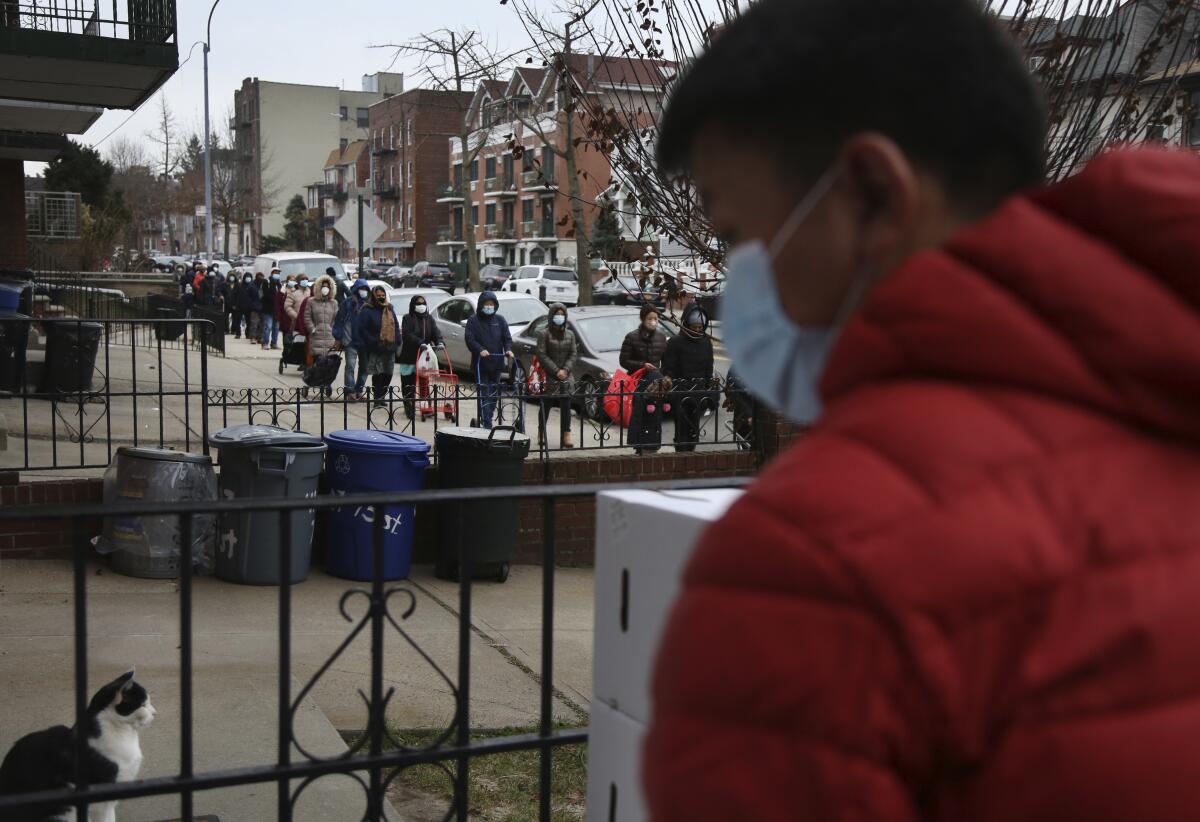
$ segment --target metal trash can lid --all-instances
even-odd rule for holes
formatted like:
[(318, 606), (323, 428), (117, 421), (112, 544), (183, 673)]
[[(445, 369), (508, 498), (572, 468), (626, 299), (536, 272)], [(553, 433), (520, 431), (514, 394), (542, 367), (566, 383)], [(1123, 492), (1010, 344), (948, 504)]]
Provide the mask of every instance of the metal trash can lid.
[(272, 425), (258, 424), (246, 424), (226, 428), (211, 435), (209, 439), (210, 444), (219, 447), (298, 446), (325, 446), (320, 438), (303, 432), (298, 432)]
[(211, 465), (213, 460), (210, 456), (166, 449), (145, 447), (123, 446), (117, 449), (116, 455), (139, 459), (184, 463), (205, 464)]
[(427, 454), (431, 446), (423, 440), (414, 436), (393, 431), (370, 429), (334, 431), (325, 436), (326, 443), (331, 447), (352, 453), (387, 454)]

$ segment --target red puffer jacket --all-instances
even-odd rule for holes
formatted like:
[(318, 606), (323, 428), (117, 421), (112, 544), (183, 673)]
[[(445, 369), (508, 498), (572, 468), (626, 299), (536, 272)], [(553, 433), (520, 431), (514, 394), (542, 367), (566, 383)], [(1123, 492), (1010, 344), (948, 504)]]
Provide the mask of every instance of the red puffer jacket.
[(808, 437), (774, 463), (698, 547), (661, 648), (654, 685), (655, 714), (646, 744), (645, 784), (655, 820), (790, 820), (888, 822), (900, 820), (1158, 822), (1200, 819), (1200, 229), (1200, 159), (1163, 150), (1107, 153), (1069, 181), (1011, 201), (943, 247), (913, 257), (876, 286), (836, 346), (822, 383), (827, 413)]

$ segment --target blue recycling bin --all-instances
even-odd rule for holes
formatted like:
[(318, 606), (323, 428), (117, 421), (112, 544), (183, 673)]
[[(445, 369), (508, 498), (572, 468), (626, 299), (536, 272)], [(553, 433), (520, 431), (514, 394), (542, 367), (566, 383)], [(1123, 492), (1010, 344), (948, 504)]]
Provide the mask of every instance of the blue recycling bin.
[[(419, 438), (397, 432), (378, 430), (348, 430), (328, 434), (325, 438), (328, 447), (326, 471), (331, 493), (337, 495), (420, 490), (423, 486), (425, 470), (429, 465), (429, 445)], [(375, 518), (371, 507), (346, 506), (332, 511), (327, 519), (325, 533), (326, 570), (332, 575), (347, 579), (364, 581), (373, 579)], [(414, 505), (399, 505), (385, 507), (383, 531), (384, 579), (391, 580), (407, 577), (410, 570), (414, 537)]]

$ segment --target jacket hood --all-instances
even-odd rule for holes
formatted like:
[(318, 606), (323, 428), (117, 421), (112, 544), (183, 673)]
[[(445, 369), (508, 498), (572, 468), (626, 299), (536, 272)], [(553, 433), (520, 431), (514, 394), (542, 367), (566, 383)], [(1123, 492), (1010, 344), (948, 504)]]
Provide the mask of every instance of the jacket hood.
[(836, 343), (820, 385), (827, 404), (865, 384), (902, 379), (933, 380), (1034, 394), (1089, 409), (1135, 426), (1200, 441), (1200, 280), (1196, 270), (1200, 246), (1200, 159), (1185, 152), (1143, 149), (1108, 152), (1064, 182), (1012, 198), (985, 219), (957, 234), (944, 247), (916, 254), (875, 285)]
[[(428, 302), (424, 295), (415, 295), (410, 298), (408, 313), (414, 315), (416, 314), (415, 309), (417, 299), (425, 299), (427, 305)], [(429, 316), (428, 310), (425, 316)]]
[(370, 290), (370, 284), (365, 278), (357, 278), (353, 284), (352, 291), (355, 292), (355, 296), (357, 296), (356, 292), (360, 289), (365, 289)]
[(558, 302), (554, 302), (549, 305), (547, 317), (552, 318), (557, 311), (567, 311), (565, 304)]
[(680, 325), (681, 332), (687, 339), (697, 339), (699, 338), (691, 336), (687, 331), (685, 327), (695, 321), (697, 314), (703, 327), (702, 336), (709, 330), (709, 319), (707, 313), (697, 305), (693, 304), (688, 306), (683, 312)]
[[(335, 279), (328, 275), (322, 275), (316, 281), (312, 290), (313, 298), (318, 300), (325, 299), (334, 299), (337, 294), (337, 287)], [(320, 288), (327, 285), (330, 289), (329, 297), (322, 297)]]
[(497, 311), (499, 308), (499, 301), (494, 292), (490, 291), (485, 291), (481, 293), (477, 303), (476, 309), (481, 313), (483, 305), (486, 301), (491, 300), (497, 304)]

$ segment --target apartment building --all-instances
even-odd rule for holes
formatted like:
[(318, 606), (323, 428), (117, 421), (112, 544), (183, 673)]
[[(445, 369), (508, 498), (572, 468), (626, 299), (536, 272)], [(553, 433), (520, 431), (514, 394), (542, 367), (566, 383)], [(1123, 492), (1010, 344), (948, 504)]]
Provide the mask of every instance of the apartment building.
[[(447, 221), (441, 230), (439, 243), (447, 248), (451, 261), (466, 260), (466, 209), (470, 209), (478, 260), (514, 265), (563, 262), (579, 256), (571, 210), (565, 159), (551, 147), (567, 146), (567, 115), (563, 108), (569, 96), (566, 82), (605, 105), (627, 113), (633, 123), (649, 124), (661, 113), (664, 88), (675, 67), (672, 63), (580, 54), (558, 55), (553, 68), (516, 68), (507, 80), (481, 82), (466, 115), (474, 130), (465, 151), (460, 139), (450, 139), (450, 183), (440, 200), (447, 208)], [(577, 230), (590, 233), (599, 202), (610, 195), (613, 174), (606, 153), (588, 149), (585, 141), (575, 153), (585, 224)], [(575, 112), (574, 136), (586, 138), (585, 116), (581, 108)]]
[(362, 77), (362, 90), (355, 91), (329, 86), (302, 85), (247, 78), (235, 93), (233, 126), (246, 198), (246, 246), (256, 250), (261, 236), (283, 234), (285, 205), (296, 194), (304, 195), (311, 182), (322, 179), (331, 147), (341, 148), (368, 137), (370, 106), (403, 91), (403, 74), (379, 73)]
[(10, 2), (0, 4), (0, 248), (0, 268), (24, 268), (30, 264), (26, 219), (24, 161), (52, 161), (67, 144), (66, 134), (83, 134), (107, 108), (135, 110), (178, 69), (175, 0), (114, 0), (103, 4)]
[(445, 209), (438, 201), (446, 185), (445, 173), (449, 156), (449, 138), (459, 133), (464, 111), (471, 102), (472, 94), (426, 89), (415, 89), (388, 98), (371, 106), (369, 112), (372, 209), (388, 229), (371, 247), (372, 256), (409, 264), (421, 260), (445, 262), (448, 258), (446, 248), (438, 244), (438, 229), (445, 221)]
[(318, 210), (326, 252), (347, 259), (357, 255), (356, 238), (342, 237), (334, 227), (350, 208), (355, 207), (358, 195), (370, 197), (370, 157), (367, 140), (358, 140), (331, 150), (325, 166), (323, 182), (309, 185), (308, 208)]

